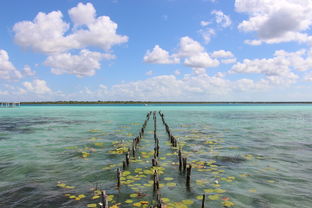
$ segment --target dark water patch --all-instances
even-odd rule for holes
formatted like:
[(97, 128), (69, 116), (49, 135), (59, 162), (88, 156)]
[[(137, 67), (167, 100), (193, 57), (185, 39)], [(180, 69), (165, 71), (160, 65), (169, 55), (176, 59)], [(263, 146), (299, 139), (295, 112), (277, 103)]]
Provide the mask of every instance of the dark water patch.
[(252, 207), (257, 208), (271, 208), (270, 202), (264, 198), (256, 197), (258, 198), (253, 198), (251, 203)]
[[(0, 119), (0, 131), (4, 132), (22, 134), (29, 134), (34, 133), (35, 128), (33, 128), (40, 125), (55, 124), (60, 124), (64, 127), (74, 125), (78, 125), (84, 123), (88, 122), (87, 121), (77, 120), (64, 120), (59, 118), (51, 117), (37, 117), (27, 118), (17, 117), (15, 118), (5, 117)], [(90, 123), (89, 120), (88, 123)]]
[(241, 163), (246, 161), (248, 160), (240, 156), (215, 156), (214, 159), (218, 162), (225, 164), (230, 163)]
[(6, 140), (10, 138), (5, 136), (0, 136), (0, 142), (2, 140)]

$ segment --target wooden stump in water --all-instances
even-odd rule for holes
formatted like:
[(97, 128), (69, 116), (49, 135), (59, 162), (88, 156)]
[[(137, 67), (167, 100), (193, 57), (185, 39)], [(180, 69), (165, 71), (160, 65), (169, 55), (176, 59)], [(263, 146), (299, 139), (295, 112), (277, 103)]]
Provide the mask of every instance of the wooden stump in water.
[(127, 162), (123, 161), (123, 170), (126, 170), (126, 163)]
[(119, 167), (117, 170), (117, 187), (119, 190), (121, 183), (121, 178), (120, 180), (121, 176), (121, 172)]
[(183, 166), (183, 174), (187, 173), (186, 172), (187, 164), (187, 158), (185, 157), (182, 158)]
[(187, 168), (186, 182), (186, 186), (189, 187), (190, 187), (191, 173), (192, 166), (190, 163)]
[(182, 162), (183, 164), (182, 157), (182, 153), (180, 148), (178, 152), (179, 162), (179, 171), (182, 172)]
[(107, 191), (103, 190), (101, 192), (102, 208), (109, 208), (108, 203), (106, 192)]
[(205, 199), (206, 195), (204, 194), (203, 193), (202, 204), (201, 208), (205, 208)]
[(125, 158), (126, 162), (126, 167), (129, 167), (130, 159), (128, 151), (125, 155), (126, 160)]

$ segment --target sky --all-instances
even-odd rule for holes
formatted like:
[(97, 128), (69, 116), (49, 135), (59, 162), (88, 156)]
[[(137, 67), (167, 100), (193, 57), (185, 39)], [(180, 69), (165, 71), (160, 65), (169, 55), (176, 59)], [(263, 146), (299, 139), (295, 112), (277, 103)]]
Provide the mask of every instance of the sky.
[(61, 0), (46, 1), (38, 0), (3, 0), (0, 9), (0, 101), (63, 101), (71, 100), (88, 101), (200, 101), (312, 101), (312, 0), (131, 0), (95, 0), (91, 1)]

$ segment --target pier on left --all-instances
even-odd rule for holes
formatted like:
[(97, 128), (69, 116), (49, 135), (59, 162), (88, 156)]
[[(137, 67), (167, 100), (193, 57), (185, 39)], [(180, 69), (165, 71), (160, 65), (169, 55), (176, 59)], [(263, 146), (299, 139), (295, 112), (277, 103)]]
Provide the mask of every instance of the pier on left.
[(7, 108), (20, 107), (21, 106), (20, 102), (1, 102), (1, 103), (0, 107), (3, 108)]

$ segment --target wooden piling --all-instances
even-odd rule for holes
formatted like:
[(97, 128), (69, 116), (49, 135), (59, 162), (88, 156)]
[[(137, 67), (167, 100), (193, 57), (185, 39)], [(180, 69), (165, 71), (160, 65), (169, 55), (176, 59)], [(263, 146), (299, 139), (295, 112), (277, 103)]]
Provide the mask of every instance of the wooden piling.
[(108, 204), (107, 195), (105, 190), (102, 190), (101, 193), (102, 204), (102, 208), (109, 208)]
[(180, 148), (178, 152), (179, 162), (179, 171), (182, 172), (182, 163), (183, 165), (182, 157), (182, 153)]
[(153, 180), (153, 189), (154, 193), (158, 191), (159, 189), (159, 177), (157, 171), (157, 170), (154, 171)]
[(123, 170), (126, 170), (126, 163), (127, 162), (123, 161)]
[(206, 195), (204, 193), (203, 195), (201, 208), (205, 208), (205, 201)]
[(119, 167), (117, 170), (117, 188), (119, 189), (121, 185), (121, 172)]
[(130, 159), (128, 151), (125, 155), (126, 160), (125, 158), (126, 162), (126, 167), (129, 167)]
[(185, 157), (182, 158), (183, 166), (183, 173), (185, 174), (186, 173), (187, 163), (187, 158)]
[(152, 161), (152, 165), (153, 167), (158, 166), (158, 162), (156, 158), (153, 158)]
[(189, 187), (190, 187), (191, 173), (192, 166), (190, 163), (187, 168), (186, 181), (186, 186)]

